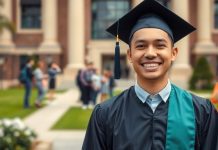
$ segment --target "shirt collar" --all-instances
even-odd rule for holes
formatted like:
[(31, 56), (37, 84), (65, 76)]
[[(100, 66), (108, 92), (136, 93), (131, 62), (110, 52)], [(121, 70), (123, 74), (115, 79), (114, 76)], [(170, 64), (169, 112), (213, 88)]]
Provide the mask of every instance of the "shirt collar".
[[(150, 97), (150, 94), (138, 85), (137, 80), (134, 87), (137, 97), (138, 95), (138, 98), (144, 103), (147, 99), (149, 95)], [(170, 95), (171, 89), (171, 84), (169, 80), (168, 81), (167, 85), (158, 93), (154, 95), (159, 95), (164, 102), (166, 103)]]

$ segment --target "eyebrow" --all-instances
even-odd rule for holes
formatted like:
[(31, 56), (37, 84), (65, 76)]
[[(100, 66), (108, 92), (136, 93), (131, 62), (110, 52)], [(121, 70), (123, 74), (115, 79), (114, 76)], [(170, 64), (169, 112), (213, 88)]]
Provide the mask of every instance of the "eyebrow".
[(147, 41), (146, 40), (141, 39), (134, 41), (135, 44), (139, 43), (143, 43)]
[(167, 40), (163, 38), (159, 39), (157, 39), (154, 41), (161, 42), (167, 43)]
[[(154, 39), (153, 42), (162, 42), (167, 43), (167, 40), (163, 38), (159, 38), (161, 39)], [(136, 44), (139, 43), (143, 43), (149, 41), (144, 39), (143, 39), (139, 39), (133, 42)]]

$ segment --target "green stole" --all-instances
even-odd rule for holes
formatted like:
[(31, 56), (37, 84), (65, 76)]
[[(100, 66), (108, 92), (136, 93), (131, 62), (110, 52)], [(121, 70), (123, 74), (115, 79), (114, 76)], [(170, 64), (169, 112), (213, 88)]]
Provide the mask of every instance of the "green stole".
[(167, 124), (166, 145), (166, 150), (194, 150), (195, 142), (195, 116), (192, 98), (192, 95), (184, 90), (181, 89), (174, 85), (172, 85), (172, 87), (169, 99), (168, 118)]

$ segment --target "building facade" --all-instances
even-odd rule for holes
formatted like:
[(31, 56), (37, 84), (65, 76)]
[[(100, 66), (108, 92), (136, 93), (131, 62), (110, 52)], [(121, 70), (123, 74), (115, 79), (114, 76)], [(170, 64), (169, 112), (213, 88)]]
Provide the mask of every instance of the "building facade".
[[(16, 30), (15, 35), (6, 30), (0, 35), (0, 88), (17, 84), (17, 79), (20, 69), (27, 58), (31, 56), (37, 60), (39, 59), (44, 61), (48, 64), (52, 61), (57, 62), (64, 71), (64, 77), (73, 80), (76, 72), (79, 68), (83, 67), (86, 61), (93, 61), (96, 67), (101, 71), (105, 68), (109, 68), (113, 69), (113, 59), (115, 39), (105, 31), (106, 28), (136, 5), (143, 0), (3, 0), (4, 5), (0, 10), (1, 13), (14, 23)], [(197, 31), (179, 41), (176, 45), (179, 49), (179, 55), (177, 60), (171, 70), (171, 80), (182, 87), (187, 88), (189, 79), (192, 73), (192, 67), (197, 58), (203, 55), (207, 57), (215, 76), (217, 74), (218, 58), (218, 49), (217, 45), (218, 41), (218, 0), (184, 0), (180, 1), (174, 0), (158, 0), (159, 2), (168, 7), (176, 13), (196, 27)], [(134, 74), (130, 66), (126, 57), (126, 51), (129, 46), (121, 42), (121, 55), (122, 77), (126, 78), (130, 67), (130, 76), (134, 79)]]

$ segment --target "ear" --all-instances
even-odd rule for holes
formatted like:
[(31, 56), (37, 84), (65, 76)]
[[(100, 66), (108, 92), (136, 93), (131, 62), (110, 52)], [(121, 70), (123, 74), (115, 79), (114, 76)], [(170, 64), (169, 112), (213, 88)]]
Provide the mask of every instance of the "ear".
[(177, 47), (173, 47), (172, 50), (172, 59), (170, 60), (175, 61), (176, 60), (178, 53), (178, 48)]
[(131, 50), (129, 49), (127, 49), (127, 57), (130, 63), (132, 63), (132, 61)]

